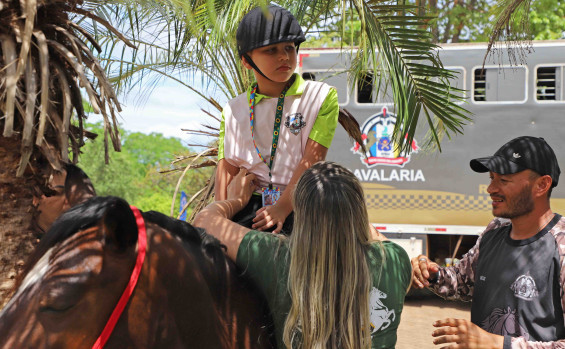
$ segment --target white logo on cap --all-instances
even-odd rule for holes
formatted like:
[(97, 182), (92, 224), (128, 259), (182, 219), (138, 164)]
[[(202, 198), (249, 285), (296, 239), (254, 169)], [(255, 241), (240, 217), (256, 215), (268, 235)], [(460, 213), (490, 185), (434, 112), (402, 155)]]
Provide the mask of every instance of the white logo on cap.
[(518, 153), (513, 153), (513, 157), (517, 159), (521, 157), (522, 156)]

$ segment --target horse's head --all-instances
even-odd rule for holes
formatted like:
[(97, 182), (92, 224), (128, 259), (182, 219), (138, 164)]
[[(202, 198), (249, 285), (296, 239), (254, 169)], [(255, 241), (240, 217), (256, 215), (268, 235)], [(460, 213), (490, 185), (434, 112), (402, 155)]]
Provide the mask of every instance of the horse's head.
[(134, 262), (137, 231), (132, 213), (124, 200), (115, 199), (95, 198), (87, 204), (77, 206), (66, 213), (57, 221), (42, 241), (30, 260), (15, 295), (2, 311), (0, 325), (0, 348), (87, 347), (92, 345), (108, 316), (102, 309), (111, 309), (117, 300), (116, 296), (126, 283)]
[[(128, 282), (136, 261), (138, 231), (134, 215), (125, 200), (113, 197), (96, 197), (67, 211), (55, 222), (30, 259), (13, 297), (0, 314), (0, 348), (90, 348), (102, 331)], [(261, 335), (261, 310), (245, 287), (236, 279), (218, 246), (211, 255), (201, 248), (202, 239), (198, 231), (187, 223), (177, 221), (156, 213), (148, 213), (144, 215), (147, 229), (147, 252), (136, 287), (107, 344), (106, 348), (171, 348), (194, 347), (210, 348), (239, 347), (264, 347), (269, 345), (266, 335)], [(209, 281), (216, 268), (220, 271), (214, 282)], [(231, 298), (239, 301), (226, 303), (225, 299)], [(224, 258), (219, 264), (214, 258)], [(181, 233), (170, 233), (173, 229)]]

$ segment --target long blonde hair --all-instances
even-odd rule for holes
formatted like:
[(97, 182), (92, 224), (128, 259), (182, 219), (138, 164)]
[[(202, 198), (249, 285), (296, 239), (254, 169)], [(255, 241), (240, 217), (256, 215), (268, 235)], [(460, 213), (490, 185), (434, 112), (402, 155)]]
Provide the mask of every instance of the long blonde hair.
[(367, 212), (362, 189), (359, 182), (351, 172), (339, 165), (331, 162), (319, 162), (304, 173), (297, 184), (293, 198), (295, 216), (293, 232), (290, 238), (290, 264), (288, 284), (292, 305), (285, 323), (283, 338), (286, 348), (343, 348), (356, 349), (369, 347), (371, 343), (369, 324), (369, 295), (371, 283), (371, 277), (366, 259), (366, 250), (371, 242)]

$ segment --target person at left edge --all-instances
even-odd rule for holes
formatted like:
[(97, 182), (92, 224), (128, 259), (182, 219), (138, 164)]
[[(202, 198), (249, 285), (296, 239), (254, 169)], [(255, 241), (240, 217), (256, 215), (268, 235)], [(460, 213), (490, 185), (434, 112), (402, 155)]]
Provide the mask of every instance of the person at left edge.
[[(239, 25), (236, 35), (239, 55), (245, 68), (252, 70), (256, 81), (246, 92), (229, 101), (223, 110), (220, 131), (216, 177), (215, 200), (221, 201), (226, 199), (228, 185), (242, 167), (257, 176), (259, 187), (247, 206), (232, 219), (249, 228), (265, 231), (282, 232), (289, 235), (292, 230), (293, 212), (290, 190), (304, 171), (320, 160), (324, 160), (333, 138), (339, 114), (338, 99), (336, 89), (322, 82), (306, 81), (299, 75), (294, 73), (297, 65), (297, 52), (300, 44), (306, 40), (299, 23), (291, 13), (282, 7), (272, 5), (267, 8), (270, 16), (266, 17), (260, 7), (255, 8), (245, 15)], [(280, 115), (280, 130), (277, 143), (275, 137), (277, 109), (281, 102), (283, 103)], [(261, 194), (269, 187), (280, 190), (275, 196), (263, 199)], [(269, 207), (262, 202), (277, 201)], [(253, 126), (250, 125), (253, 110)]]

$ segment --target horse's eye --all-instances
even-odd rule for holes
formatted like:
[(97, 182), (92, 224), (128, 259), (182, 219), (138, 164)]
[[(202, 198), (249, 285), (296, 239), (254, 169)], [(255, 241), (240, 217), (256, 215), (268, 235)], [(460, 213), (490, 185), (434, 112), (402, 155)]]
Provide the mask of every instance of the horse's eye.
[(77, 304), (82, 294), (82, 287), (65, 282), (63, 282), (56, 284), (52, 284), (41, 291), (39, 302), (39, 311), (43, 313), (59, 313), (67, 311)]
[(72, 308), (72, 305), (69, 305), (69, 306), (65, 308), (48, 306), (41, 306), (39, 307), (39, 311), (43, 313), (61, 313)]

